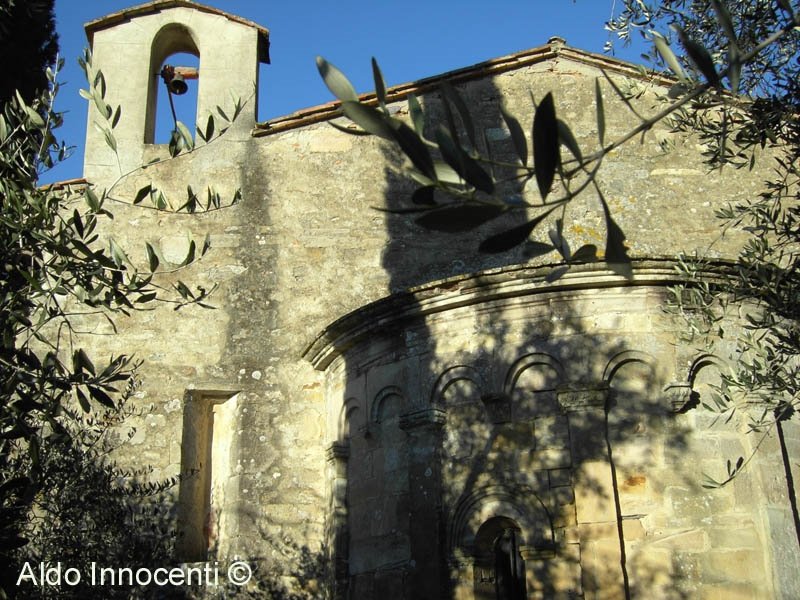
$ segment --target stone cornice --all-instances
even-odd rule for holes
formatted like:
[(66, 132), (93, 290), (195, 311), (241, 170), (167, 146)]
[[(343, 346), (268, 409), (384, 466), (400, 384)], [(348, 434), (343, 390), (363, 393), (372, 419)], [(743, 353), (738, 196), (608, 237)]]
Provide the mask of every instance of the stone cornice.
[(335, 441), (328, 445), (326, 449), (326, 458), (329, 463), (337, 460), (345, 460), (349, 458), (350, 452), (350, 447), (347, 443)]
[(427, 429), (437, 430), (444, 426), (446, 419), (446, 412), (437, 408), (425, 408), (401, 415), (400, 428), (407, 432), (416, 430)]
[(569, 388), (562, 388), (557, 391), (557, 395), (558, 401), (564, 411), (568, 413), (597, 409), (604, 410), (608, 397), (608, 387), (604, 386), (597, 387)]
[[(543, 298), (555, 294), (585, 290), (599, 290), (612, 288), (647, 287), (662, 288), (680, 283), (683, 279), (675, 268), (677, 262), (671, 259), (637, 259), (632, 262), (633, 278), (627, 279), (611, 271), (605, 263), (592, 263), (571, 266), (570, 271), (554, 282), (548, 283), (545, 278), (559, 265), (532, 266), (528, 265), (514, 265), (446, 279), (424, 285), (375, 301), (344, 316), (327, 327), (308, 346), (302, 355), (318, 370), (325, 370), (333, 360), (377, 331), (423, 319), (427, 316), (463, 307), (485, 304), (498, 300), (539, 296)], [(720, 279), (731, 267), (731, 263), (721, 261), (706, 267), (708, 280)]]
[(692, 387), (690, 382), (672, 382), (665, 386), (663, 391), (667, 397), (674, 412), (681, 412), (691, 405), (692, 399)]

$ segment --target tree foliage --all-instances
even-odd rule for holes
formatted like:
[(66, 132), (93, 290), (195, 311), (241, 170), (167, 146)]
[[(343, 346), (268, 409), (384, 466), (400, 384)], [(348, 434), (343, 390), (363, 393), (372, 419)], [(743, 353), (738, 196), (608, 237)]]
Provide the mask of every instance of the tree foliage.
[(0, 5), (0, 55), (3, 65), (3, 75), (0, 79), (0, 105), (12, 98), (17, 90), (26, 101), (30, 102), (49, 87), (45, 69), (55, 64), (58, 51), (58, 37), (55, 30), (54, 0), (4, 0)]
[[(682, 260), (686, 285), (674, 291), (673, 309), (688, 318), (692, 331), (737, 338), (738, 353), (710, 408), (728, 417), (744, 404), (757, 401), (763, 409), (750, 426), (766, 435), (774, 424), (793, 415), (800, 398), (800, 302), (798, 251), (800, 239), (800, 166), (800, 6), (791, 0), (660, 0), (623, 0), (620, 12), (605, 25), (625, 43), (638, 33), (652, 44), (647, 58), (656, 70), (663, 69), (674, 82), (657, 114), (643, 118), (632, 105), (631, 98), (606, 78), (638, 123), (618, 139), (606, 140), (604, 101), (598, 79), (596, 90), (598, 140), (593, 148), (580, 148), (568, 124), (558, 118), (551, 93), (532, 101), (535, 109), (530, 149), (521, 123), (501, 107), (500, 114), (510, 133), (517, 160), (513, 165), (496, 160), (489, 152), (489, 144), (476, 139), (472, 116), (463, 98), (445, 81), (439, 90), (445, 116), (442, 123), (428, 123), (417, 97), (407, 98), (411, 125), (393, 116), (386, 107), (386, 85), (373, 58), (377, 103), (358, 96), (344, 75), (321, 57), (317, 62), (322, 79), (341, 102), (342, 113), (360, 128), (338, 128), (346, 132), (376, 135), (389, 141), (408, 158), (404, 171), (418, 184), (408, 207), (393, 211), (412, 214), (419, 225), (440, 232), (475, 231), (508, 211), (525, 211), (527, 222), (483, 239), (479, 251), (504, 252), (524, 243), (538, 249), (537, 255), (556, 251), (565, 263), (604, 260), (620, 274), (631, 275), (624, 233), (617, 225), (595, 177), (609, 153), (664, 120), (677, 132), (689, 132), (700, 137), (705, 149), (701, 158), (710, 168), (753, 168), (758, 152), (768, 146), (775, 155), (775, 174), (758, 197), (719, 210), (721, 228), (737, 227), (751, 234), (735, 259), (734, 269), (714, 285), (696, 276), (702, 271), (694, 261)], [(573, 252), (564, 236), (563, 211), (544, 242), (531, 240), (536, 228), (586, 190), (598, 194), (606, 221), (606, 247), (601, 256), (594, 246), (584, 246)], [(747, 306), (743, 334), (720, 329), (720, 315), (731, 304)], [(535, 180), (540, 202), (523, 201), (520, 192), (530, 180)], [(749, 461), (743, 458), (729, 465), (727, 482)]]
[[(721, 421), (728, 421), (739, 411), (746, 413), (751, 429), (765, 436), (794, 414), (800, 398), (800, 187), (800, 121), (800, 33), (797, 28), (799, 3), (782, 1), (733, 2), (676, 0), (653, 3), (627, 1), (619, 17), (608, 26), (626, 40), (637, 31), (648, 37), (653, 29), (681, 33), (707, 52), (718, 72), (726, 74), (735, 98), (703, 97), (671, 116), (675, 130), (697, 132), (706, 144), (705, 160), (712, 168), (751, 168), (759, 151), (768, 148), (775, 157), (773, 174), (757, 197), (722, 208), (717, 214), (724, 229), (735, 227), (748, 233), (729, 275), (715, 286), (697, 277), (703, 257), (683, 260), (687, 284), (674, 291), (672, 307), (686, 318), (696, 339), (703, 340), (708, 350), (717, 352), (718, 340), (733, 338), (737, 352), (731, 372), (722, 374), (722, 380), (706, 407), (718, 413)], [(744, 316), (744, 331), (728, 331), (721, 317), (733, 306)], [(706, 485), (713, 487), (730, 481), (754, 455), (728, 464), (727, 475), (721, 482), (710, 478)], [(694, 66), (689, 46), (679, 59), (686, 70)]]
[[(418, 99), (413, 94), (407, 98), (411, 125), (393, 116), (386, 107), (386, 88), (378, 63), (373, 58), (373, 72), (377, 93), (377, 107), (360, 100), (343, 73), (320, 56), (317, 61), (319, 71), (326, 84), (342, 103), (342, 113), (360, 127), (360, 131), (342, 128), (344, 132), (376, 135), (396, 145), (408, 159), (407, 174), (419, 185), (411, 198), (411, 206), (389, 211), (416, 215), (415, 222), (428, 230), (451, 233), (476, 230), (510, 212), (523, 210), (535, 213), (526, 222), (500, 233), (485, 236), (477, 250), (486, 253), (500, 253), (522, 244), (528, 244), (529, 256), (557, 252), (566, 263), (598, 261), (597, 247), (586, 244), (573, 252), (563, 234), (564, 209), (571, 199), (589, 187), (596, 192), (603, 208), (606, 222), (606, 244), (603, 254), (613, 270), (629, 276), (630, 268), (624, 234), (616, 224), (595, 178), (603, 156), (621, 142), (606, 143), (601, 89), (597, 85), (596, 96), (599, 109), (597, 147), (588, 153), (581, 149), (568, 125), (557, 116), (553, 96), (549, 92), (537, 104), (531, 128), (532, 143), (530, 148), (520, 121), (501, 107), (501, 115), (509, 130), (517, 159), (513, 163), (492, 157), (487, 139), (478, 140), (474, 121), (466, 102), (456, 89), (446, 81), (441, 82), (440, 93), (444, 116), (443, 122), (435, 122), (426, 115)], [(549, 232), (549, 243), (531, 242), (529, 236), (548, 217), (555, 213), (561, 215)], [(531, 180), (536, 182), (539, 202), (530, 203), (523, 199), (522, 193)], [(562, 147), (568, 154), (562, 157)]]
[[(131, 413), (125, 408), (139, 362), (130, 356), (92, 357), (79, 343), (82, 322), (105, 320), (115, 332), (115, 319), (163, 302), (177, 309), (194, 304), (210, 308), (206, 301), (213, 290), (187, 285), (175, 274), (200, 258), (211, 248), (208, 237), (202, 244), (191, 241), (185, 260), (175, 266), (165, 262), (157, 248), (146, 242), (141, 260), (133, 260), (119, 242), (104, 232), (114, 215), (109, 207), (120, 202), (154, 210), (191, 213), (219, 209), (241, 198), (238, 192), (227, 202), (211, 189), (201, 195), (188, 188), (186, 199), (176, 207), (151, 183), (138, 190), (133, 199), (120, 198), (114, 189), (132, 173), (122, 173), (111, 188), (99, 190), (90, 184), (38, 187), (38, 174), (65, 156), (65, 146), (57, 142), (54, 131), (62, 121), (55, 109), (58, 64), (46, 70), (49, 88), (29, 103), (17, 92), (3, 105), (0, 123), (0, 336), (0, 561), (11, 566), (32, 555), (42, 562), (84, 547), (93, 547), (99, 558), (126, 548), (117, 535), (126, 523), (134, 528), (132, 507), (160, 494), (175, 480), (147, 487), (134, 482), (138, 474), (124, 471), (110, 463), (113, 444), (108, 441), (111, 430)], [(107, 144), (116, 152), (114, 131), (123, 109), (107, 104), (104, 78), (87, 53), (82, 61), (90, 86), (81, 93), (97, 106)], [(185, 125), (177, 130), (170, 145), (170, 156), (196, 151)], [(226, 131), (210, 117), (200, 132), (212, 141)], [(138, 548), (140, 562), (159, 556), (152, 541)], [(217, 110), (227, 124), (238, 116), (243, 106), (237, 99), (232, 110)], [(106, 521), (112, 513), (123, 519), (114, 530)]]
[[(14, 553), (6, 565), (4, 587), (18, 597), (81, 599), (97, 596), (91, 579), (92, 563), (101, 566), (133, 566), (153, 569), (168, 564), (172, 556), (176, 530), (173, 494), (174, 478), (152, 480), (152, 472), (146, 468), (133, 470), (120, 467), (111, 458), (116, 449), (130, 440), (136, 431), (125, 424), (129, 419), (143, 412), (130, 407), (129, 396), (134, 388), (128, 387), (113, 408), (99, 407), (89, 412), (73, 411), (69, 418), (59, 419), (65, 430), (64, 436), (42, 436), (37, 467), (38, 488), (20, 523), (20, 530), (30, 541)], [(74, 585), (50, 586), (40, 581), (40, 565), (51, 567), (59, 564), (76, 570), (84, 576)], [(109, 598), (142, 597), (136, 586), (119, 585), (103, 587), (103, 596)], [(17, 472), (30, 471), (29, 457), (17, 453), (9, 466)], [(26, 563), (31, 566), (35, 579), (22, 576)]]

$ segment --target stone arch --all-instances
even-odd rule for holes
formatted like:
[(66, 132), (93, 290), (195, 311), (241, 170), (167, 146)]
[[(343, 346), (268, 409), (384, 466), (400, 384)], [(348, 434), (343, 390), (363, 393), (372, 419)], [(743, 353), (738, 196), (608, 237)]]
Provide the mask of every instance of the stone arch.
[[(162, 65), (170, 56), (180, 53), (192, 54), (201, 60), (200, 44), (197, 34), (187, 25), (176, 22), (165, 24), (153, 38), (150, 51), (148, 86), (145, 119), (144, 142), (150, 144), (155, 143), (156, 116), (158, 103), (165, 100), (166, 92), (163, 88), (160, 72)], [(195, 123), (190, 123), (186, 125), (192, 129)], [(196, 95), (199, 100), (200, 95), (198, 90)]]
[(520, 529), (520, 539), (523, 544), (537, 548), (553, 548), (554, 532), (552, 518), (546, 506), (531, 487), (522, 485), (509, 486), (500, 484), (477, 488), (462, 498), (457, 504), (452, 517), (449, 529), (449, 548), (452, 555), (459, 551), (470, 555), (474, 553), (476, 537), (481, 526), (490, 519), (496, 517), (502, 517), (513, 520)]
[(453, 567), (451, 584), (459, 597), (471, 597), (482, 598), (493, 597), (498, 575), (496, 559), (497, 544), (499, 536), (511, 533), (513, 540), (513, 550), (505, 555), (506, 560), (511, 560), (517, 567), (517, 581), (519, 586), (512, 598), (525, 596), (525, 581), (533, 577), (532, 573), (525, 573), (534, 566), (524, 562), (528, 559), (540, 560), (553, 556), (555, 546), (553, 521), (549, 512), (541, 500), (530, 486), (497, 484), (479, 488), (464, 496), (457, 504), (449, 524), (448, 543), (450, 562)]
[(444, 404), (444, 395), (446, 391), (450, 386), (459, 381), (468, 381), (474, 384), (477, 388), (480, 395), (487, 393), (487, 386), (484, 378), (480, 371), (474, 367), (463, 365), (458, 365), (449, 368), (439, 375), (433, 386), (431, 396), (430, 403), (435, 406)]
[(519, 377), (527, 370), (539, 366), (543, 366), (555, 371), (557, 380), (552, 387), (554, 389), (564, 378), (564, 370), (562, 364), (556, 359), (550, 355), (545, 353), (534, 352), (522, 356), (513, 363), (508, 370), (504, 384), (503, 390), (506, 395), (511, 395), (515, 388)]
[(728, 369), (729, 365), (721, 358), (713, 354), (708, 353), (704, 353), (695, 358), (692, 362), (689, 368), (687, 378), (688, 383), (693, 387), (700, 371), (707, 367), (714, 366), (721, 372), (724, 370)]
[[(626, 350), (613, 356), (606, 365), (603, 375), (603, 383), (606, 389), (604, 423), (598, 422), (604, 435), (606, 448), (603, 454), (608, 468), (607, 486), (602, 492), (608, 500), (606, 517), (614, 515), (621, 533), (624, 514), (648, 514), (653, 508), (647, 499), (649, 494), (665, 485), (659, 467), (661, 460), (660, 455), (666, 450), (654, 439), (672, 413), (672, 406), (664, 400), (664, 395), (655, 387), (658, 362), (650, 353), (637, 350)], [(624, 536), (620, 535), (620, 556), (624, 558)], [(672, 449), (680, 447), (676, 436)]]
[(370, 413), (370, 421), (377, 424), (381, 423), (387, 401), (393, 398), (399, 398), (401, 405), (401, 413), (406, 407), (406, 402), (405, 397), (401, 389), (396, 386), (386, 386), (379, 391), (375, 396), (372, 402)]
[(657, 361), (651, 354), (637, 350), (626, 350), (613, 356), (606, 365), (603, 375), (603, 385), (607, 391), (605, 406), (607, 417), (607, 434), (618, 456), (624, 454), (623, 447), (637, 435), (642, 435), (658, 422), (667, 412), (671, 412), (672, 408), (664, 399), (663, 394), (654, 387), (657, 371)]
[(702, 405), (710, 392), (714, 387), (721, 384), (721, 380), (722, 374), (730, 369), (730, 365), (723, 359), (713, 354), (707, 353), (703, 353), (696, 357), (692, 362), (688, 370), (687, 380), (690, 398), (687, 404), (691, 408), (695, 408)]
[(504, 516), (496, 516), (490, 518), (481, 525), (477, 532), (474, 545), (473, 588), (476, 598), (507, 598), (511, 600), (521, 600), (527, 597), (526, 588), (526, 567), (522, 552), (521, 528), (516, 521)]
[(648, 366), (653, 374), (656, 370), (657, 360), (650, 354), (642, 351), (634, 350), (626, 350), (617, 354), (611, 358), (604, 369), (603, 377), (603, 382), (607, 385), (611, 384), (614, 377), (620, 369), (627, 364), (632, 363), (642, 363)]
[(339, 417), (338, 424), (337, 439), (342, 442), (348, 441), (353, 429), (353, 424), (360, 410), (360, 403), (354, 396), (346, 399), (342, 406)]
[(482, 523), (476, 533), (474, 546), (477, 553), (484, 553), (491, 549), (491, 542), (502, 529), (507, 529), (512, 528), (522, 532), (519, 523), (513, 519), (502, 515), (491, 517)]

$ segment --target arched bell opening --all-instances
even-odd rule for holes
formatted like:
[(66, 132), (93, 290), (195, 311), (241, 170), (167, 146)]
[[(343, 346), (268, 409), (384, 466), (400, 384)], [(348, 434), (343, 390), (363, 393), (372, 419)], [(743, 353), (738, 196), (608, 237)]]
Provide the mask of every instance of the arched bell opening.
[(153, 41), (151, 51), (150, 70), (145, 127), (144, 142), (150, 144), (165, 144), (169, 142), (178, 120), (184, 124), (191, 135), (194, 136), (199, 95), (200, 53), (193, 33), (186, 26), (178, 24), (170, 24), (161, 29)]

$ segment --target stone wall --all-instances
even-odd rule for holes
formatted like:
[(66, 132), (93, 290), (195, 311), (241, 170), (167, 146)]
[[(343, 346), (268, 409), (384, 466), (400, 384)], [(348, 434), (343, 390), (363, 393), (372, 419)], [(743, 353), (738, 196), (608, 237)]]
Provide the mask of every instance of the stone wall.
[[(432, 235), (405, 218), (372, 209), (404, 205), (412, 187), (397, 172), (399, 157), (378, 139), (348, 136), (327, 124), (336, 107), (321, 107), (251, 128), (254, 112), (221, 138), (187, 155), (128, 174), (128, 167), (166, 150), (144, 143), (144, 96), (111, 96), (125, 105), (122, 120), (125, 168), (117, 167), (90, 125), (85, 173), (92, 183), (113, 190), (115, 221), (109, 230), (135, 260), (144, 261), (144, 241), (159, 245), (167, 262), (166, 286), (178, 279), (215, 290), (212, 310), (161, 308), (118, 321), (119, 334), (90, 337), (95, 353), (134, 352), (145, 361), (137, 401), (146, 411), (125, 454), (127, 462), (155, 466), (154, 476), (187, 474), (176, 503), (187, 540), (185, 560), (203, 555), (203, 543), (219, 556), (250, 556), (300, 578), (291, 549), (330, 559), (336, 593), (358, 598), (491, 597), (486, 555), (499, 531), (513, 531), (526, 567), (528, 597), (617, 597), (626, 586), (642, 597), (791, 597), (796, 547), (779, 444), (770, 437), (754, 467), (731, 487), (714, 493), (701, 489), (701, 474), (750, 449), (755, 442), (736, 428), (708, 432), (706, 415), (685, 405), (690, 391), (701, 393), (716, 363), (676, 345), (680, 327), (661, 312), (665, 286), (673, 280), (670, 263), (645, 260), (697, 249), (723, 258), (737, 248), (737, 231), (720, 236), (713, 210), (759, 191), (763, 172), (707, 173), (698, 161), (698, 140), (669, 136), (665, 123), (611, 154), (600, 171), (600, 183), (640, 265), (631, 284), (599, 267), (576, 268), (560, 281), (547, 283), (550, 256), (529, 260), (519, 252), (487, 258), (478, 254), (475, 236)], [(448, 75), (467, 99), (496, 156), (511, 156), (511, 139), (496, 110), (501, 99), (524, 124), (532, 119), (531, 99), (554, 93), (558, 111), (586, 150), (598, 147), (593, 87), (598, 76), (604, 91), (608, 139), (628, 131), (632, 116), (602, 77), (602, 68), (623, 88), (643, 91), (636, 105), (645, 112), (659, 108), (662, 89), (641, 79), (634, 68), (558, 44)], [(206, 98), (220, 98), (231, 82), (203, 69), (205, 58), (223, 51), (206, 41), (223, 22), (244, 73), (256, 72), (260, 34), (249, 25), (178, 2), (164, 2), (160, 10), (102, 24), (93, 37), (95, 60), (114, 90), (125, 75), (118, 58), (150, 65), (152, 37), (173, 22), (193, 29)], [(123, 203), (150, 182), (179, 203), (187, 185), (198, 191), (212, 185), (226, 198), (241, 190), (241, 203), (206, 215), (182, 215)], [(598, 199), (588, 194), (569, 207), (565, 223), (573, 245), (604, 240), (604, 219)], [(389, 109), (406, 118), (403, 92), (417, 91), (431, 120), (442, 110), (434, 82), (402, 85)], [(191, 237), (200, 241), (209, 233), (212, 251), (191, 267), (178, 269)], [(103, 322), (88, 324), (96, 334), (112, 333)], [(196, 536), (198, 524), (210, 522), (212, 532)], [(499, 228), (526, 217), (516, 214), (495, 225)], [(796, 432), (787, 432), (789, 447), (796, 449)]]
[[(775, 524), (792, 521), (786, 466), (774, 431), (760, 451), (758, 465), (724, 489), (703, 489), (704, 474), (721, 478), (726, 457), (748, 456), (759, 439), (744, 434), (744, 424), (712, 427), (713, 414), (701, 406), (724, 364), (717, 358), (676, 346), (681, 324), (660, 313), (666, 286), (677, 281), (669, 263), (636, 262), (633, 284), (607, 287), (615, 278), (605, 271), (576, 271), (564, 277), (558, 292), (541, 285), (547, 269), (501, 269), (474, 277), (454, 278), (446, 289), (423, 287), (402, 301), (376, 303), (336, 326), (312, 350), (312, 359), (328, 373), (328, 399), (339, 407), (336, 445), (346, 448), (348, 505), (345, 511), (349, 537), (347, 552), (353, 597), (393, 598), (494, 598), (493, 557), (482, 544), (480, 531), (501, 518), (517, 531), (527, 579), (527, 597), (626, 597), (668, 598), (791, 597), (795, 592), (784, 562), (797, 543), (793, 528), (781, 531)], [(383, 526), (399, 527), (380, 539), (393, 548), (377, 554), (369, 536)], [(425, 575), (423, 562), (448, 565), (447, 576)], [(399, 406), (400, 418), (382, 419), (386, 399)], [(400, 536), (402, 519), (426, 525)], [(764, 478), (783, 482), (780, 490), (762, 488)], [(385, 490), (387, 473), (396, 481), (391, 494)]]

